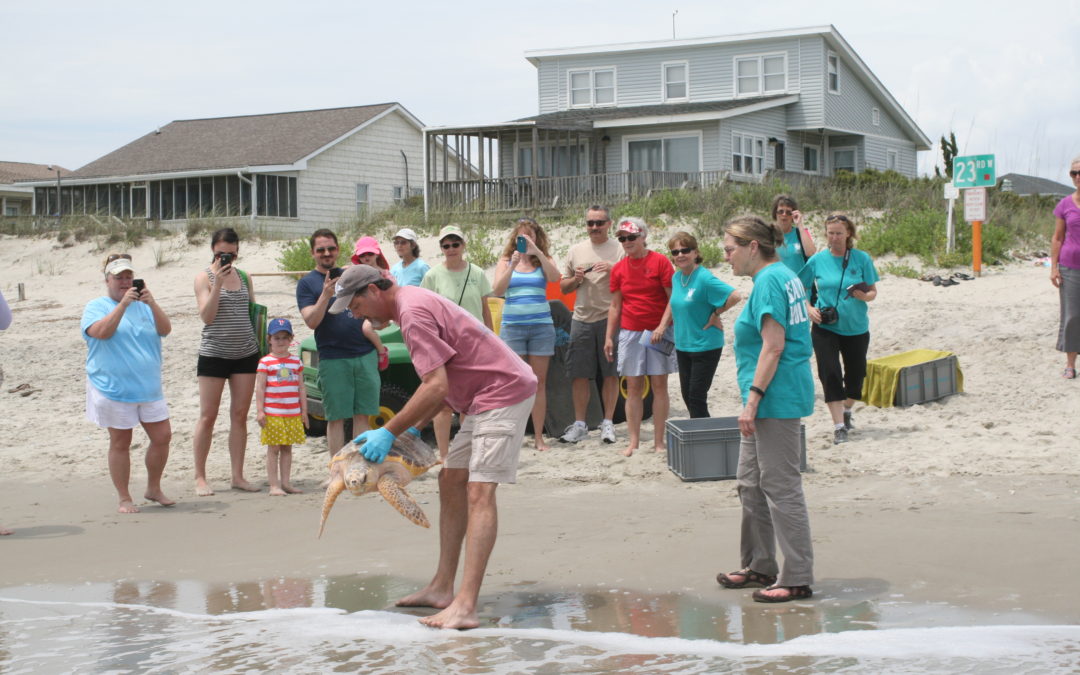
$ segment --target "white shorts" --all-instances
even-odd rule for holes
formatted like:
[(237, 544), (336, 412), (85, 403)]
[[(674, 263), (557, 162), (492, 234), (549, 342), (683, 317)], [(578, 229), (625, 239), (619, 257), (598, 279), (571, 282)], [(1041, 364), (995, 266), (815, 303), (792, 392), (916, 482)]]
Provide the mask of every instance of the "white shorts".
[(107, 398), (87, 380), (86, 387), (86, 413), (87, 419), (102, 428), (125, 429), (133, 429), (143, 423), (153, 423), (169, 419), (168, 407), (164, 398), (157, 401), (142, 403), (131, 403), (114, 401)]
[(618, 372), (620, 376), (646, 376), (670, 374), (678, 371), (677, 357), (673, 351), (669, 356), (658, 350), (641, 345), (642, 332), (651, 334), (651, 331), (633, 331), (621, 328), (618, 339)]

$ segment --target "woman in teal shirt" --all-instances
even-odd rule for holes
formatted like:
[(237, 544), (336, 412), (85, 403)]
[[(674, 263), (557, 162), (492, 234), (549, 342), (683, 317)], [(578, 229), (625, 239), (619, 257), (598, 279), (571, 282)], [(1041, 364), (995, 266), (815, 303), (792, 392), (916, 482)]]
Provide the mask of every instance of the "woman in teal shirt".
[(813, 323), (811, 334), (825, 400), (834, 424), (834, 444), (846, 442), (852, 425), (852, 407), (855, 400), (861, 399), (870, 336), (867, 303), (876, 298), (878, 277), (872, 260), (866, 252), (855, 249), (856, 227), (846, 215), (834, 214), (826, 218), (826, 233), (828, 248), (813, 255), (799, 274), (805, 286), (816, 282), (818, 290), (816, 306), (810, 308), (810, 318)]
[[(716, 577), (725, 588), (766, 587), (753, 593), (754, 601), (772, 603), (811, 598), (813, 578), (813, 551), (808, 516), (799, 468), (801, 456), (801, 418), (813, 412), (814, 390), (809, 358), (812, 351), (805, 288), (796, 275), (779, 261), (778, 250), (785, 242), (780, 229), (752, 215), (731, 220), (725, 228), (724, 250), (736, 276), (752, 276), (754, 287), (734, 326), (737, 379), (745, 406), (738, 419), (742, 437), (736, 478), (742, 509), (741, 570)], [(782, 568), (777, 564), (777, 546), (785, 555)]]
[(724, 336), (721, 314), (742, 300), (740, 294), (730, 285), (718, 279), (708, 270), (701, 268), (702, 258), (698, 250), (698, 242), (694, 236), (685, 232), (677, 232), (667, 243), (676, 270), (672, 282), (672, 290), (668, 306), (658, 327), (653, 331), (652, 342), (656, 344), (661, 342), (668, 327), (674, 320), (674, 338), (682, 396), (691, 418), (711, 417), (707, 405), (707, 397), (724, 345)]
[(816, 253), (817, 249), (809, 230), (803, 224), (803, 217), (794, 198), (786, 194), (779, 194), (774, 197), (771, 211), (774, 222), (784, 235), (784, 245), (778, 249), (780, 261), (786, 265), (797, 275), (808, 259)]

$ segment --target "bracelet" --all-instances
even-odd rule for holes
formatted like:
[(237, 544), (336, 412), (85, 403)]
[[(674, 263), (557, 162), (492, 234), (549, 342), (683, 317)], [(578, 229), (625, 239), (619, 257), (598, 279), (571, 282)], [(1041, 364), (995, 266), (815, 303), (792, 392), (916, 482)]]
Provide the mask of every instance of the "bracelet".
[(753, 385), (749, 386), (749, 391), (756, 393), (762, 398), (764, 397), (765, 391)]

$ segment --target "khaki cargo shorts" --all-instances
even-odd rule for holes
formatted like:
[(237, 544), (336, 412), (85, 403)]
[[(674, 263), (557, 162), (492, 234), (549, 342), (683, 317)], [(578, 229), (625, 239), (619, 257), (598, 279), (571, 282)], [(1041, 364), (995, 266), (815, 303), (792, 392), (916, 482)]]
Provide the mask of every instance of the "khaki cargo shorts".
[(495, 409), (474, 415), (466, 415), (462, 424), (450, 446), (444, 467), (454, 469), (469, 469), (469, 482), (515, 483), (521, 448), (528, 420), (531, 415), (535, 394), (522, 402), (503, 408)]

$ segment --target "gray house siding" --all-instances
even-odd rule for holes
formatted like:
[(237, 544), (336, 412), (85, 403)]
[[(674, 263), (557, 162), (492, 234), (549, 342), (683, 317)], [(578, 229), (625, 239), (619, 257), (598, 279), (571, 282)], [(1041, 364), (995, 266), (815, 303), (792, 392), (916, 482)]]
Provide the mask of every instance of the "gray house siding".
[[(903, 139), (905, 135), (891, 115), (886, 112), (887, 106), (873, 96), (863, 83), (841, 58), (840, 63), (840, 93), (826, 93), (825, 98), (825, 118), (831, 128)], [(879, 110), (879, 125), (873, 125), (872, 113), (873, 109)]]
[(894, 170), (904, 175), (913, 175), (917, 170), (917, 162), (916, 151), (913, 143), (895, 139), (888, 139), (869, 135), (865, 140), (865, 168), (873, 168), (879, 170), (889, 170), (889, 152), (895, 153), (897, 163)]
[[(735, 133), (748, 135), (765, 140), (764, 153), (764, 171), (775, 169), (775, 150), (767, 144), (767, 139), (771, 137), (783, 141), (788, 138), (786, 111), (782, 108), (774, 108), (719, 121), (719, 143), (720, 169), (734, 172), (733, 161), (733, 147), (732, 140)], [(791, 157), (790, 148), (787, 148), (786, 157)], [(740, 177), (737, 172), (732, 177)]]
[(808, 36), (800, 39), (798, 48), (799, 62), (798, 72), (800, 80), (799, 85), (800, 101), (789, 108), (788, 119), (789, 126), (797, 128), (824, 126), (825, 112), (824, 102), (825, 92), (825, 59), (826, 47), (824, 39), (819, 36)]

